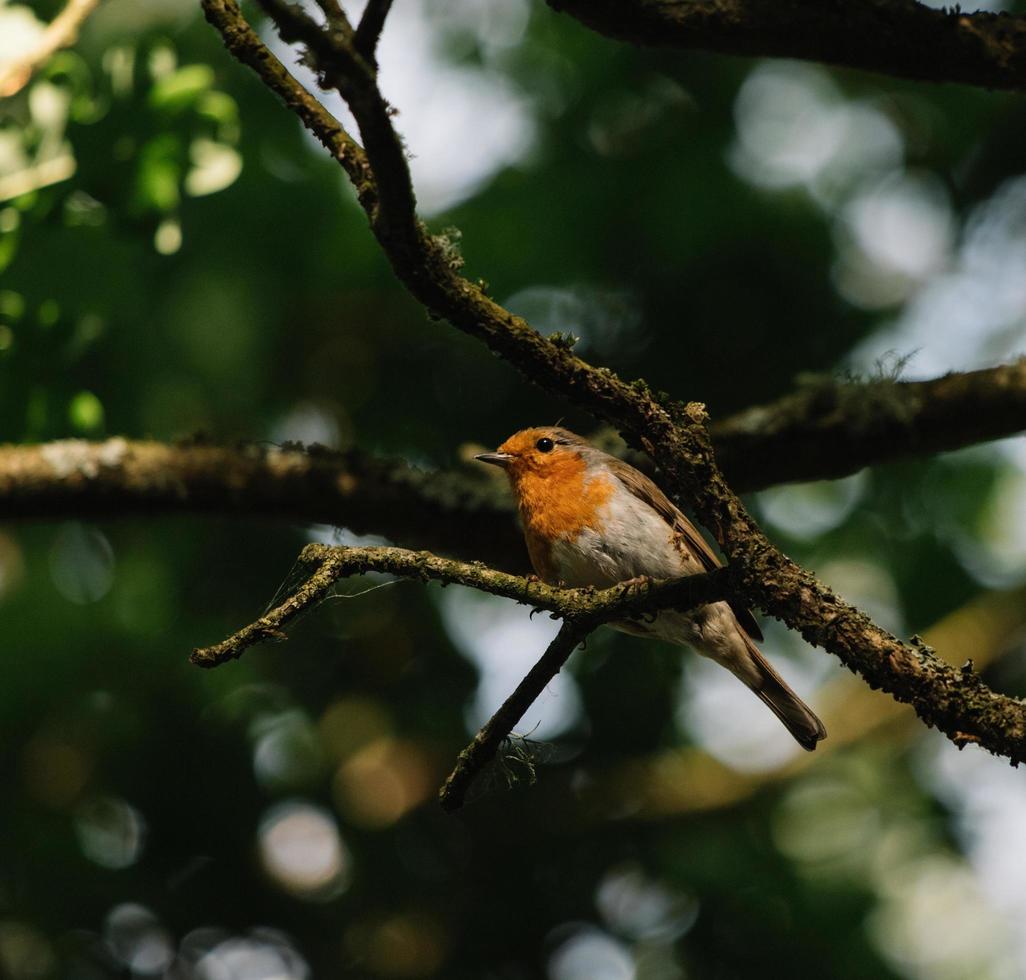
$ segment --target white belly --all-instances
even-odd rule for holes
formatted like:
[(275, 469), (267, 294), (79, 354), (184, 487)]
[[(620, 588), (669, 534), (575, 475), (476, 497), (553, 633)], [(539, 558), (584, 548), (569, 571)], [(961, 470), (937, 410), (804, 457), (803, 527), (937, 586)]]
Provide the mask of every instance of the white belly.
[[(566, 586), (604, 588), (642, 576), (658, 579), (668, 579), (703, 571), (704, 567), (698, 559), (675, 543), (675, 531), (650, 507), (625, 490), (615, 494), (599, 513), (598, 523), (603, 532), (588, 527), (575, 538), (554, 541), (550, 554), (560, 580)], [(733, 614), (725, 603), (715, 603), (686, 614), (670, 611), (643, 620), (608, 624), (614, 628), (639, 636), (656, 637), (678, 644), (692, 646), (703, 654), (716, 656), (707, 647), (717, 648), (723, 640), (718, 634), (737, 632)]]
[(620, 582), (642, 576), (654, 578), (671, 578), (703, 570), (701, 563), (693, 557), (681, 552), (675, 544), (673, 530), (653, 509), (626, 490), (616, 492), (599, 512), (596, 523), (602, 533), (595, 528), (586, 528), (573, 539), (559, 539), (552, 544), (551, 557), (560, 578), (566, 585), (578, 587), (589, 586), (604, 588)]

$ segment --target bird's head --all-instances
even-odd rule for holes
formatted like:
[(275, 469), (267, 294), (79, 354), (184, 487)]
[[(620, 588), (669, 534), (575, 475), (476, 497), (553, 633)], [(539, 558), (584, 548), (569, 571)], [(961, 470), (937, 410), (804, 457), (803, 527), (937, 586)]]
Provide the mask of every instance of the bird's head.
[(477, 460), (499, 466), (505, 470), (515, 486), (524, 478), (545, 479), (554, 479), (583, 471), (587, 463), (586, 456), (591, 447), (584, 439), (565, 429), (557, 427), (536, 427), (522, 430), (512, 435), (495, 452), (476, 455)]

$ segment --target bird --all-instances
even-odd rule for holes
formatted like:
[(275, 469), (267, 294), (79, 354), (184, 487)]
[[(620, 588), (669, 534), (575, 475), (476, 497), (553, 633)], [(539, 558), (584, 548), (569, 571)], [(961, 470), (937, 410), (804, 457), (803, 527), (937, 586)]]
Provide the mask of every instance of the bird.
[[(539, 579), (553, 586), (608, 588), (624, 582), (675, 578), (714, 569), (722, 563), (696, 528), (647, 475), (625, 462), (604, 452), (564, 427), (529, 427), (513, 434), (493, 452), (478, 454), (475, 459), (504, 469), (515, 497), (531, 562)], [(637, 636), (660, 639), (690, 648), (728, 669), (770, 708), (801, 747), (811, 752), (827, 734), (821, 721), (777, 673), (754, 642), (764, 638), (751, 612), (738, 602), (718, 601), (684, 612), (664, 610), (643, 620), (632, 619), (610, 623), (613, 628)]]

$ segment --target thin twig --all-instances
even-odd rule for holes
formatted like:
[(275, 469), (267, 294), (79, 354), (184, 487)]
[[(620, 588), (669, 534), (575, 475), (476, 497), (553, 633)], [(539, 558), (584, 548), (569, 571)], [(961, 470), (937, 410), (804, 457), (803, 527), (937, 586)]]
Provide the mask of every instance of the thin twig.
[(338, 579), (335, 556), (328, 554), (317, 554), (317, 562), (310, 576), (286, 601), (224, 641), (208, 648), (194, 650), (190, 659), (194, 664), (204, 667), (213, 667), (239, 657), (249, 647), (268, 639), (284, 639), (282, 627), (322, 600)]
[(201, 667), (213, 667), (240, 657), (246, 649), (267, 639), (285, 639), (282, 627), (324, 599), (336, 581), (344, 576), (374, 570), (421, 580), (465, 585), (552, 612), (565, 620), (556, 638), (508, 699), (460, 755), (454, 769), (440, 791), (440, 804), (449, 811), (458, 808), (476, 774), (492, 759), (500, 743), (561, 668), (575, 647), (596, 627), (610, 621), (636, 618), (661, 609), (674, 608), (683, 611), (726, 597), (730, 585), (728, 568), (668, 581), (616, 586), (606, 590), (554, 588), (538, 581), (511, 576), (483, 566), (446, 560), (427, 553), (416, 553), (393, 548), (345, 548), (311, 544), (304, 549), (297, 563), (311, 569), (308, 579), (280, 605), (220, 643), (210, 647), (193, 650), (190, 660)]
[(356, 30), (353, 43), (356, 50), (371, 63), (376, 63), (376, 48), (393, 0), (369, 0)]
[(491, 761), (503, 740), (509, 736), (513, 728), (527, 710), (561, 669), (573, 651), (587, 636), (594, 625), (567, 619), (544, 653), (513, 692), (459, 755), (454, 768), (440, 789), (439, 800), (445, 810), (452, 811), (462, 806), (467, 791), (478, 773)]

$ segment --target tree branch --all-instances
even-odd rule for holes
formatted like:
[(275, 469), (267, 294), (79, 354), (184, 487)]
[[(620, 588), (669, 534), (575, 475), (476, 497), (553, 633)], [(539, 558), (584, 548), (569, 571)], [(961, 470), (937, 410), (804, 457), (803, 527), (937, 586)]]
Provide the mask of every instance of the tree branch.
[[(366, 158), (376, 177), (382, 206), (368, 211), (373, 229), (399, 277), (430, 312), (480, 340), (535, 382), (616, 425), (632, 443), (646, 450), (663, 471), (665, 484), (678, 501), (687, 501), (716, 536), (731, 562), (730, 571), (738, 592), (839, 657), (851, 669), (913, 707), (926, 723), (940, 728), (955, 741), (971, 739), (1016, 763), (1026, 760), (1026, 704), (994, 693), (974, 677), (967, 677), (937, 659), (925, 646), (902, 644), (773, 547), (724, 480), (713, 455), (703, 405), (683, 405), (653, 394), (642, 381), (624, 382), (606, 368), (596, 368), (572, 354), (567, 345), (548, 340), (486, 296), (483, 290), (460, 276), (443, 242), (426, 235), (412, 210), (414, 199), (405, 158), (371, 71), (341, 38), (318, 31), (278, 0), (263, 0), (264, 6), (280, 14), (283, 36), (303, 40), (325, 78), (344, 95), (358, 122), (367, 149)], [(202, 0), (205, 8), (217, 7), (231, 19), (242, 19), (233, 0)]]
[(907, 457), (949, 451), (1014, 434), (1026, 430), (1026, 359), (1006, 365), (918, 382), (887, 380), (841, 384), (828, 379), (766, 405), (750, 408), (730, 418), (712, 424), (710, 431), (717, 460), (729, 482), (741, 492), (777, 484), (846, 476), (867, 466)]
[(546, 0), (554, 10), (566, 12), (590, 28), (609, 37), (642, 45), (706, 50), (728, 54), (805, 59), (925, 81), (955, 82), (1000, 89), (1026, 90), (1026, 18), (1004, 13), (963, 13), (956, 4), (952, 9), (932, 9), (914, 0), (778, 0), (772, 3), (761, 0)]
[(311, 570), (304, 584), (282, 604), (217, 645), (194, 650), (190, 660), (201, 667), (214, 667), (241, 656), (245, 650), (270, 636), (282, 638), (281, 627), (309, 608), (319, 603), (333, 583), (345, 577), (375, 571), (418, 580), (463, 585), (526, 604), (592, 629), (617, 618), (638, 618), (659, 609), (676, 608), (684, 610), (727, 597), (729, 587), (726, 569), (670, 580), (618, 586), (606, 590), (554, 588), (535, 579), (512, 575), (482, 565), (444, 559), (427, 552), (417, 552), (391, 547), (336, 547), (310, 543), (302, 550), (297, 563)]
[[(704, 407), (697, 405), (669, 408), (663, 417), (654, 414), (642, 441), (663, 470), (671, 489), (682, 488), (702, 521), (713, 531), (730, 560), (738, 593), (802, 634), (807, 641), (832, 652), (874, 688), (882, 688), (898, 700), (910, 704), (923, 721), (944, 731), (958, 745), (971, 740), (1017, 764), (1026, 760), (1026, 704), (1021, 700), (994, 693), (974, 674), (962, 672), (938, 659), (933, 651), (915, 637), (911, 644), (901, 643), (772, 546), (725, 481), (716, 464), (706, 430)], [(621, 389), (626, 418), (636, 393), (628, 385)]]
[(355, 450), (344, 452), (248, 447), (229, 448), (197, 444), (170, 445), (117, 438), (98, 443), (70, 440), (31, 446), (0, 446), (0, 513), (6, 519), (124, 516), (159, 513), (209, 513), (269, 516), (296, 521), (336, 524), (360, 534), (379, 534), (408, 545), (482, 561), (517, 572), (529, 568), (523, 539), (514, 522), (509, 497), (496, 481), (476, 480), (459, 473), (421, 472), (400, 460), (376, 458)]
[(36, 72), (59, 50), (76, 42), (81, 26), (98, 5), (101, 0), (68, 0), (67, 4), (42, 33), (35, 45), (21, 57), (8, 63), (0, 72), (0, 98), (12, 96), (22, 89)]

